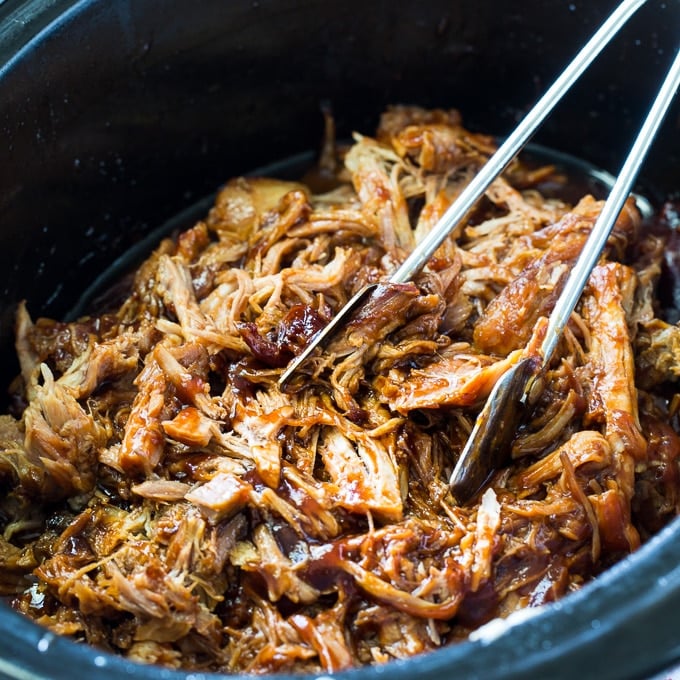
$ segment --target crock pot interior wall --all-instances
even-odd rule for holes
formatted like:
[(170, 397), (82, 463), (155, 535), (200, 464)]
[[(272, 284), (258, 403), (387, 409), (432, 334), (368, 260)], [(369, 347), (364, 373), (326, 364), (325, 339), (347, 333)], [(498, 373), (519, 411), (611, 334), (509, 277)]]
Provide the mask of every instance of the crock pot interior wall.
[[(0, 5), (0, 112), (5, 154), (0, 169), (0, 348), (3, 358), (0, 382), (5, 385), (18, 370), (10, 356), (15, 302), (26, 297), (32, 315), (62, 316), (99, 272), (147, 233), (233, 175), (317, 146), (322, 132), (321, 101), (331, 102), (341, 135), (374, 130), (378, 113), (390, 102), (461, 108), (468, 126), (501, 135), (508, 131), (616, 3), (585, 0), (543, 0), (514, 3), (489, 0), (374, 1), (276, 0), (167, 0), (7, 2)], [(679, 1), (649, 2), (562, 103), (536, 141), (576, 154), (615, 172), (675, 50), (680, 16)], [(603, 677), (635, 676), (680, 656), (674, 636), (662, 627), (679, 628), (680, 587), (673, 568), (680, 560), (679, 527), (675, 526), (593, 591), (606, 614), (618, 581), (628, 586), (617, 593), (629, 601), (628, 615), (642, 631), (629, 641), (619, 627), (616, 638), (651, 653), (612, 672), (611, 657), (590, 660)], [(552, 657), (551, 677), (570, 677), (575, 667), (569, 659), (585, 660), (562, 640), (565, 634), (582, 636), (586, 651), (603, 636), (607, 623), (594, 630), (589, 599), (581, 602), (592, 618), (581, 618), (565, 605), (547, 648), (531, 647), (533, 656), (524, 658), (523, 635), (515, 636), (503, 653), (499, 644), (468, 647), (395, 666), (397, 674), (448, 677), (443, 660), (456, 662), (459, 671), (502, 670), (493, 659), (509, 654), (507, 672), (534, 670)], [(676, 103), (646, 166), (643, 180), (664, 195), (680, 188), (680, 114)], [(40, 633), (3, 609), (0, 624), (7, 636), (0, 649), (3, 655), (25, 655), (24, 667), (36, 662), (28, 649)], [(92, 652), (79, 650), (79, 659), (96, 675)], [(41, 673), (62, 677), (60, 667), (46, 661)], [(643, 625), (651, 612), (655, 616), (653, 636)], [(72, 654), (72, 646), (55, 642), (59, 654)], [(659, 597), (659, 578), (664, 578), (666, 601)]]

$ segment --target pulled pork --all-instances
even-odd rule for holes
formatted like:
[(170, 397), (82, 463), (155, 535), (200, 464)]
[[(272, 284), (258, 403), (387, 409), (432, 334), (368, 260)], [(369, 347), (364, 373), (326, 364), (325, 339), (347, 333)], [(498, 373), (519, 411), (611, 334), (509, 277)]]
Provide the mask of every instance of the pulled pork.
[(534, 342), (603, 205), (590, 195), (571, 205), (541, 192), (559, 179), (551, 168), (528, 168), (518, 162), (493, 183), (478, 206), (437, 251), (426, 269), (409, 285), (383, 285), (324, 352), (313, 357), (284, 390), (277, 383), (283, 368), (362, 285), (384, 281), (431, 228), (494, 149), (492, 139), (464, 130), (458, 112), (396, 107), (383, 114), (376, 138), (361, 137), (325, 166), (327, 193), (317, 194), (303, 184), (263, 178), (236, 178), (224, 186), (206, 219), (159, 247), (138, 270), (123, 304), (72, 323), (32, 319), (24, 305), (17, 311), (17, 346), (21, 368), (12, 399), (22, 411), (0, 417), (0, 475), (6, 491), (0, 505), (0, 589), (16, 608), (46, 627), (129, 658), (178, 668), (225, 672), (327, 672), (419, 654), (465, 637), (486, 621), (563, 597), (633, 550), (679, 512), (680, 497), (677, 381), (680, 377), (680, 329), (661, 320), (656, 290), (664, 255), (664, 239), (645, 228), (632, 199), (620, 217), (547, 373), (545, 390), (513, 442), (511, 458), (474, 503), (459, 508), (449, 492), (448, 478), (482, 404), (499, 376)]

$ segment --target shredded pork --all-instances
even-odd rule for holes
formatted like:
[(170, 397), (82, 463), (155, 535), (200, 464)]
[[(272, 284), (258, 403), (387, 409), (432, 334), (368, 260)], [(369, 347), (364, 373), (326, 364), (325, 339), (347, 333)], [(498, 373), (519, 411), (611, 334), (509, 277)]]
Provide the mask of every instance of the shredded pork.
[(205, 219), (157, 249), (138, 270), (122, 304), (72, 323), (31, 318), (24, 304), (18, 309), (16, 345), (22, 373), (13, 386), (14, 413), (0, 417), (0, 476), (6, 492), (0, 504), (0, 590), (17, 609), (53, 630), (137, 661), (218, 672), (327, 672), (419, 654), (465, 638), (479, 625), (523, 607), (549, 603), (582, 586), (666, 524), (680, 509), (678, 396), (680, 329), (662, 318), (656, 289), (663, 261), (663, 238), (646, 227), (630, 199), (613, 232), (546, 375), (545, 389), (515, 438), (508, 463), (470, 506), (456, 506), (446, 483), (482, 404), (496, 381), (535, 340), (603, 205), (588, 195), (574, 205), (542, 195), (542, 181), (558, 181), (552, 169), (512, 165), (411, 284), (383, 285), (323, 353), (314, 356), (284, 390), (277, 385), (281, 371), (357, 290), (367, 283), (383, 282), (435, 223), (494, 149), (492, 138), (464, 130), (458, 112), (395, 107), (384, 113), (375, 138), (361, 136), (345, 151), (326, 142), (325, 194), (300, 183), (241, 177), (226, 183)]

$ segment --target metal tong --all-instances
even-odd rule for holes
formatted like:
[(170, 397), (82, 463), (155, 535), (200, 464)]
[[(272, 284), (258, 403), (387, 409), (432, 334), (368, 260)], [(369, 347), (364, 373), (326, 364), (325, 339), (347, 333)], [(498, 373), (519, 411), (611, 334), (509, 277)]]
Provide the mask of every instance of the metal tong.
[(573, 268), (549, 318), (545, 336), (539, 350), (539, 357), (527, 356), (513, 366), (497, 381), (476, 421), (473, 429), (451, 475), (450, 484), (454, 496), (459, 503), (465, 503), (475, 496), (488, 478), (502, 465), (524, 409), (536, 399), (542, 388), (542, 377), (554, 353), (563, 331), (600, 256), (618, 216), (631, 190), (640, 168), (680, 83), (680, 54), (679, 50), (653, 103), (578, 259)]
[[(522, 414), (541, 388), (541, 378), (551, 359), (566, 325), (579, 299), (590, 274), (598, 260), (613, 226), (633, 186), (635, 179), (680, 83), (680, 54), (679, 50), (615, 182), (604, 206), (552, 312), (538, 356), (527, 356), (509, 369), (497, 382), (480, 414), (452, 473), (450, 483), (454, 497), (461, 505), (471, 500), (505, 459)], [(646, 0), (624, 0), (595, 33), (468, 185), (436, 225), (388, 280), (388, 285), (409, 282), (427, 263), (444, 240), (464, 218), (493, 181), (500, 175), (528, 141), (566, 92), (578, 79), (619, 30)], [(303, 351), (290, 363), (278, 380), (283, 387), (317, 349), (326, 345), (335, 334), (369, 298), (380, 284), (370, 284), (354, 295), (325, 328), (318, 332)]]

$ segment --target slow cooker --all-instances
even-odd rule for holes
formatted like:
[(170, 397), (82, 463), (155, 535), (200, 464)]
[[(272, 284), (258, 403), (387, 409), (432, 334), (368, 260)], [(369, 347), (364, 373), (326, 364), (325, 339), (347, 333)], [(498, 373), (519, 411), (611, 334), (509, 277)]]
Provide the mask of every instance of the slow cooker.
[[(13, 357), (13, 314), (18, 301), (25, 298), (34, 314), (61, 318), (71, 313), (85, 289), (122, 256), (143, 244), (161, 227), (212, 194), (227, 178), (318, 147), (322, 132), (321, 106), (331, 106), (340, 136), (373, 131), (380, 112), (391, 103), (460, 108), (467, 127), (504, 136), (616, 4), (610, 0), (541, 0), (510, 3), (494, 0), (362, 1), (286, 0), (6, 0), (0, 3), (0, 113), (4, 156), (0, 168), (0, 340), (3, 357), (0, 380), (6, 386), (18, 370)], [(680, 521), (676, 520), (640, 549), (587, 586), (559, 602), (487, 627), (470, 641), (407, 660), (340, 673), (336, 677), (369, 680), (385, 675), (397, 679), (550, 677), (647, 678), (680, 662)], [(679, 0), (649, 0), (557, 108), (535, 140), (544, 145), (569, 152), (615, 173), (678, 45)], [(192, 679), (217, 677), (138, 665), (53, 635), (4, 606), (0, 607), (0, 674), (9, 678), (87, 678)], [(653, 203), (680, 197), (680, 101), (676, 101), (647, 161), (639, 185)]]

